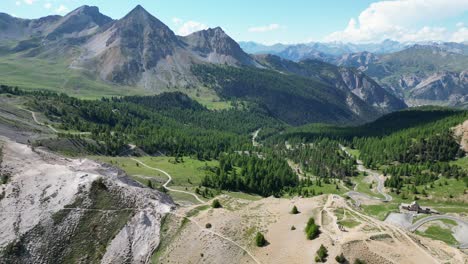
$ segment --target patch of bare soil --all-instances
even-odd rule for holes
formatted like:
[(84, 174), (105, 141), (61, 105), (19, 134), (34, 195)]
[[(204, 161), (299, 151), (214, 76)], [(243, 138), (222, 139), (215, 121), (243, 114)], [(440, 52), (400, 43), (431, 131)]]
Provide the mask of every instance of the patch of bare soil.
[(453, 128), (455, 136), (460, 137), (460, 144), (462, 148), (465, 152), (468, 152), (468, 120), (465, 121), (465, 122)]
[[(334, 257), (342, 253), (351, 264), (358, 258), (368, 263), (467, 263), (466, 255), (459, 250), (431, 240), (411, 234), (396, 226), (371, 218), (354, 209), (341, 197), (334, 195), (324, 195), (312, 198), (304, 198), (284, 199), (268, 198), (253, 202), (230, 198), (221, 198), (221, 203), (229, 205), (220, 209), (209, 208), (193, 216), (182, 225), (180, 215), (178, 224), (172, 220), (173, 229), (178, 231), (178, 235), (173, 235), (165, 247), (158, 252), (154, 263), (313, 263), (316, 252), (322, 243), (329, 251), (328, 263), (335, 263)], [(321, 226), (321, 234), (315, 240), (307, 240), (304, 231), (305, 226), (309, 217), (314, 217), (317, 224)], [(338, 227), (336, 213), (339, 208), (344, 209), (346, 215), (360, 221), (358, 226), (351, 228)], [(255, 247), (254, 238), (257, 231), (263, 232), (268, 243), (265, 247)], [(294, 215), (290, 213), (291, 209), (295, 204), (301, 213)], [(208, 232), (215, 232), (235, 243)], [(207, 223), (211, 224), (211, 228), (206, 228)], [(181, 209), (177, 213), (184, 214)]]

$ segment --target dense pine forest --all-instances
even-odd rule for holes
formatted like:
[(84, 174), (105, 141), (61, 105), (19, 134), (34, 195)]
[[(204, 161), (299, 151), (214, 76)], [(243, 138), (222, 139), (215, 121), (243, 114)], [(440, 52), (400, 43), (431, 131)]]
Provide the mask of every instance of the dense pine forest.
[(215, 174), (211, 176), (206, 176), (203, 181), (203, 186), (219, 189), (235, 191), (240, 191), (259, 194), (263, 196), (268, 196), (273, 195), (280, 196), (282, 190), (286, 187), (295, 187), (298, 183), (298, 177), (291, 169), (285, 160), (280, 157), (274, 156), (264, 158), (259, 157), (255, 154), (250, 155), (242, 154), (232, 154), (230, 155), (222, 155), (220, 158), (220, 165)]
[(334, 178), (343, 179), (357, 175), (355, 167), (356, 162), (355, 159), (346, 154), (340, 147), (338, 141), (328, 139), (324, 138), (313, 142), (314, 143), (299, 145), (288, 152), (289, 157), (297, 164), (299, 164), (304, 171), (312, 175), (324, 178)]

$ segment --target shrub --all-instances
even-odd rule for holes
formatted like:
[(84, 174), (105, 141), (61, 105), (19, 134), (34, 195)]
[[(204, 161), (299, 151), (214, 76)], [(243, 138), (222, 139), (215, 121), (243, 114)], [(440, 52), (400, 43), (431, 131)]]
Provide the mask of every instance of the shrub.
[(357, 258), (354, 262), (354, 264), (366, 264), (366, 262), (362, 260), (358, 259)]
[(213, 208), (221, 208), (222, 206), (218, 199), (214, 199), (216, 200), (213, 200), (212, 205)]
[(204, 226), (209, 229), (210, 228), (212, 227), (212, 224), (210, 223), (208, 223)]
[(344, 256), (342, 252), (341, 254), (336, 256), (335, 259), (338, 263), (344, 263), (346, 262), (346, 258)]
[(299, 214), (300, 213), (297, 208), (298, 207), (294, 206), (293, 207), (291, 211), (291, 214)]
[(265, 239), (263, 234), (259, 232), (257, 232), (255, 239), (255, 240), (257, 247), (262, 247), (266, 245), (266, 239)]
[(315, 224), (315, 221), (313, 217), (309, 218), (308, 222), (305, 229), (306, 236), (308, 240), (312, 240), (316, 238), (319, 234), (320, 233), (319, 228), (319, 226)]
[(328, 255), (328, 251), (323, 245), (323, 243), (318, 250), (317, 252), (316, 259), (315, 257), (316, 262), (325, 262)]

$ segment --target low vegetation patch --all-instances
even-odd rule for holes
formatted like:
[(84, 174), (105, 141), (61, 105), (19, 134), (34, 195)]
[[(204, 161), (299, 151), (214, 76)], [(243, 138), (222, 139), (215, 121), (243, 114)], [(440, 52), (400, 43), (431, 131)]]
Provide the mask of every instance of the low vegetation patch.
[(389, 239), (393, 239), (392, 238), (389, 234), (376, 234), (378, 235), (374, 235), (370, 236), (371, 241), (372, 240), (381, 241)]
[(257, 232), (255, 239), (255, 243), (257, 247), (262, 247), (266, 246), (267, 242), (264, 236), (261, 232)]
[(347, 260), (346, 259), (343, 254), (342, 252), (341, 254), (336, 256), (335, 259), (338, 263), (346, 263)]
[(324, 245), (322, 244), (318, 250), (316, 254), (315, 261), (316, 262), (326, 262), (326, 258), (328, 257), (328, 251)]
[(297, 207), (294, 205), (291, 211), (291, 214), (299, 214), (300, 213)]
[(196, 207), (188, 212), (187, 212), (186, 216), (188, 217), (192, 217), (197, 215), (201, 212), (210, 208), (210, 206), (208, 205), (203, 205)]
[(349, 228), (353, 228), (359, 225), (360, 224), (362, 223), (353, 219), (346, 219), (341, 221), (340, 221), (337, 223), (345, 227)]
[(431, 225), (424, 231), (416, 231), (417, 234), (433, 239), (442, 241), (450, 245), (454, 245), (458, 244), (457, 240), (453, 237), (452, 232), (450, 229), (444, 228), (437, 225)]
[(222, 206), (219, 200), (218, 199), (214, 199), (216, 200), (213, 200), (212, 205), (213, 208), (221, 208)]
[(320, 233), (319, 226), (315, 224), (315, 222), (314, 218), (310, 217), (308, 221), (305, 229), (306, 237), (308, 240), (312, 240), (316, 238), (317, 238)]

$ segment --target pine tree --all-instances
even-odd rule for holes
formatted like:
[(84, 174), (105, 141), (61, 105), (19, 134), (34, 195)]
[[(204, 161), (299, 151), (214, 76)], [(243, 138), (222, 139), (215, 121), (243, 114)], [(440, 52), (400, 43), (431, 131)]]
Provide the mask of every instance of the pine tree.
[(338, 263), (345, 263), (347, 261), (342, 252), (341, 254), (336, 256), (335, 259)]
[(315, 257), (316, 262), (325, 262), (328, 255), (328, 251), (323, 245), (322, 243), (321, 245), (317, 252), (316, 259)]
[(312, 240), (316, 238), (319, 234), (320, 233), (319, 228), (319, 226), (315, 224), (315, 222), (314, 218), (310, 217), (308, 221), (305, 229), (306, 237), (308, 240)]
[(219, 200), (218, 199), (214, 199), (216, 200), (213, 200), (212, 205), (213, 208), (221, 208), (222, 206)]
[(257, 247), (261, 247), (265, 246), (267, 241), (266, 240), (263, 234), (259, 232), (258, 231), (255, 238), (255, 242)]
[(294, 205), (291, 211), (291, 214), (299, 214), (300, 213), (295, 205)]

